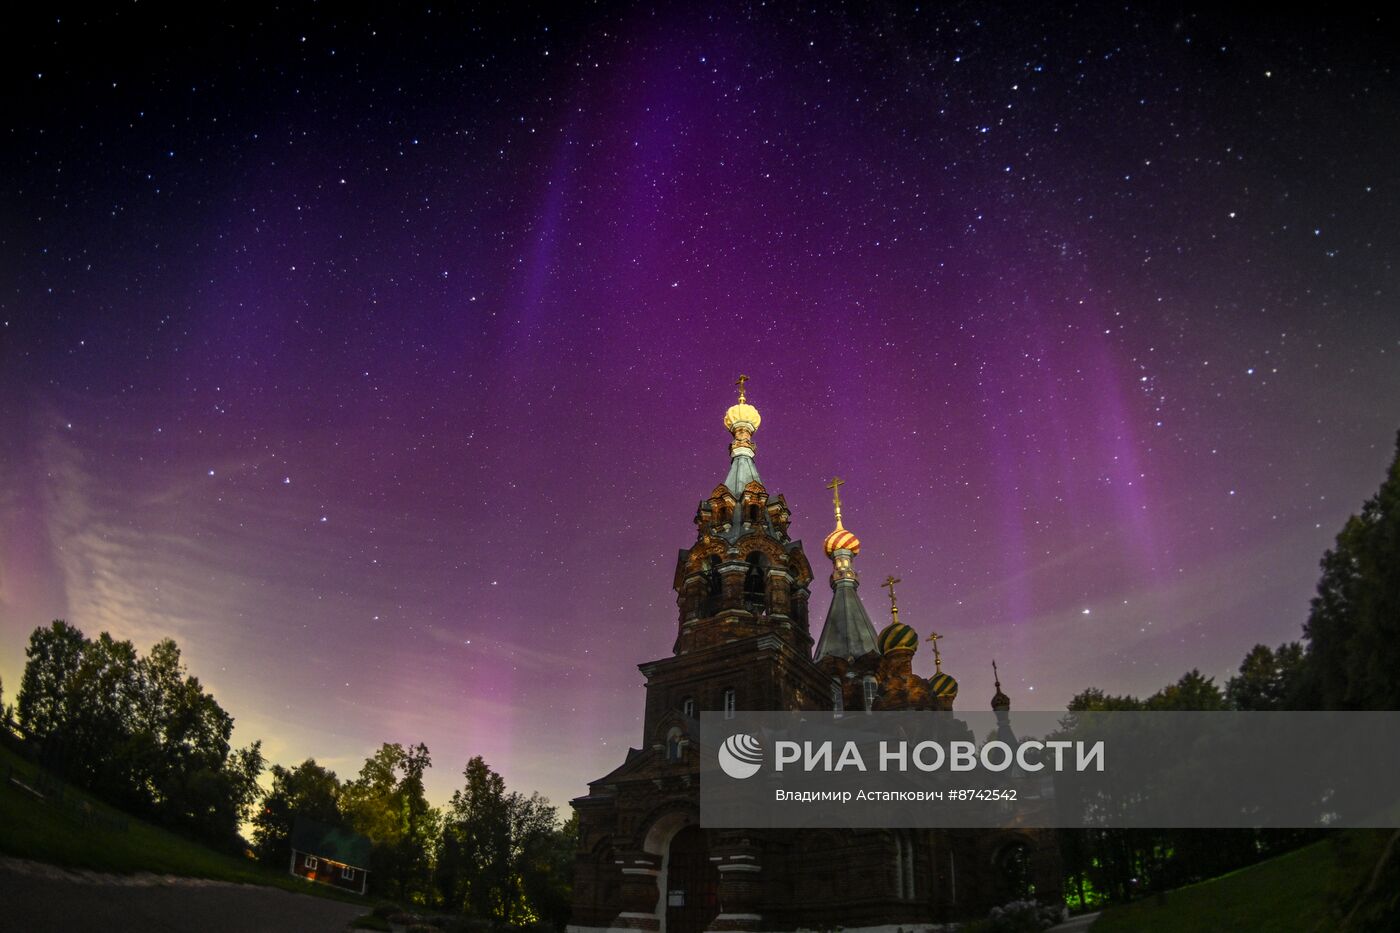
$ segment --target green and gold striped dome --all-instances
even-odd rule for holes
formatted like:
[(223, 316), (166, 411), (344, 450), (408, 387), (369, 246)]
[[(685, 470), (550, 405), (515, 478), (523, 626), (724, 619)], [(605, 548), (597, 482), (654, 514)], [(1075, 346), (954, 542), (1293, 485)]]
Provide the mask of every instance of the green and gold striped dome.
[(878, 646), (881, 653), (886, 654), (896, 650), (907, 650), (911, 652), (917, 651), (918, 645), (918, 637), (916, 632), (904, 623), (894, 622), (887, 626), (878, 635)]
[(930, 691), (936, 696), (942, 698), (955, 698), (958, 693), (958, 683), (951, 675), (940, 672), (929, 678)]

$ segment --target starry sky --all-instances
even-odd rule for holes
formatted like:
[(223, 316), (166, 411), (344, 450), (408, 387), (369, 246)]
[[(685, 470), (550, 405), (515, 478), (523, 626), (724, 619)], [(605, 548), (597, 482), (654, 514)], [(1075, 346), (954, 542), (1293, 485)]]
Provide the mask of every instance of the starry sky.
[(250, 740), (282, 764), (313, 756), (348, 776), (381, 741), (427, 742), (435, 758), (429, 796), (445, 801), (469, 755), (481, 754), (516, 788), (567, 801), (640, 742), (641, 662), (668, 655), (677, 625), (671, 574), (699, 499), (724, 478), (729, 437), (720, 423), (741, 371), (762, 417), (756, 464), (772, 493), (785, 493), (817, 573), (814, 620), (829, 600), (819, 542), (832, 525), (827, 479), (840, 474), (846, 525), (860, 536), (865, 605), (882, 625), (885, 574), (901, 576), (901, 616), (924, 636), (935, 627), (964, 708), (985, 708), (993, 657), (1018, 708), (1055, 709), (1084, 686), (1146, 693), (1195, 666), (1223, 681), (1251, 644), (1298, 638), (1323, 549), (1381, 478), (1400, 425), (1400, 90), (1389, 19), (1245, 21), (1205, 8), (934, 6), (662, 3), (488, 12), (432, 6), (349, 17), (330, 5), (201, 9), (187, 17), (125, 3), (106, 13), (40, 11), (6, 31), (0, 218), (0, 677), (13, 700), (28, 632), (56, 617), (148, 646), (170, 635)]

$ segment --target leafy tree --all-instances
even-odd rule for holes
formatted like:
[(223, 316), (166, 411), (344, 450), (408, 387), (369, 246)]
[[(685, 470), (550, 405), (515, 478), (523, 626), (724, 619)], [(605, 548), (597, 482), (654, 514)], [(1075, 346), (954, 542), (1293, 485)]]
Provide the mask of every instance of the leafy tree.
[(546, 893), (552, 880), (556, 850), (555, 840), (557, 811), (547, 800), (535, 792), (527, 797), (517, 792), (507, 795), (507, 807), (510, 820), (510, 849), (511, 883), (506, 904), (506, 919), (514, 924), (538, 920), (538, 904), (532, 901), (530, 893)]
[(553, 826), (555, 809), (549, 806), (550, 824), (547, 830), (527, 839), (520, 856), (521, 891), (528, 913), (528, 919), (540, 921), (559, 930), (564, 929), (570, 917), (573, 867), (578, 840), (578, 817), (575, 813), (560, 827)]
[(80, 665), (86, 640), (82, 632), (61, 620), (55, 620), (49, 628), (35, 628), (25, 652), (27, 660), (18, 697), (18, 714), (21, 727), (41, 743), (53, 736), (68, 719), (66, 683)]
[(1360, 514), (1351, 516), (1322, 560), (1322, 574), (1304, 631), (1308, 643), (1302, 703), (1324, 709), (1400, 709), (1400, 679), (1393, 675), (1400, 666), (1400, 435), (1397, 435), (1397, 452), (1377, 493), (1363, 504)]
[(70, 775), (89, 787), (104, 789), (110, 796), (127, 805), (143, 805), (149, 802), (148, 788), (143, 785), (140, 764), (145, 755), (137, 736), (134, 714), (142, 689), (136, 648), (128, 641), (117, 641), (104, 631), (97, 639), (85, 641), (78, 666), (63, 685), (65, 718), (62, 728), (66, 761)]
[(339, 802), (342, 786), (335, 773), (321, 766), (313, 759), (308, 759), (291, 769), (276, 765), (271, 767), (272, 785), (261, 806), (251, 820), (253, 827), (253, 848), (259, 860), (277, 867), (285, 867), (290, 857), (290, 837), (296, 817), (300, 815), (331, 826), (340, 825), (342, 820)]
[(61, 620), (31, 633), (20, 699), (21, 724), (38, 744), (45, 763), (122, 807), (141, 812), (220, 844), (236, 840), (238, 826), (259, 793), (257, 779), (263, 765), (259, 742), (232, 754), (229, 743), (234, 721), (182, 664), (178, 646), (167, 638), (142, 659), (130, 641), (117, 641), (105, 632), (92, 641)]
[(264, 793), (259, 782), (265, 763), (261, 748), (261, 740), (256, 740), (248, 746), (232, 752), (223, 769), (224, 782), (228, 792), (220, 812), (223, 819), (231, 818), (231, 825), (238, 826), (249, 820)]
[(1205, 677), (1197, 670), (1193, 669), (1173, 684), (1168, 685), (1149, 697), (1144, 705), (1145, 709), (1156, 711), (1213, 711), (1225, 709), (1225, 696), (1212, 678)]
[(455, 792), (444, 818), (437, 855), (436, 884), (445, 906), (478, 916), (518, 924), (542, 922), (561, 928), (568, 918), (572, 864), (577, 835), (576, 818), (560, 830), (555, 807), (537, 793), (529, 795), (506, 791), (503, 779), (478, 756), (471, 759), (464, 770), (465, 786)]
[(1106, 694), (1100, 688), (1088, 688), (1073, 697), (1066, 708), (1071, 712), (1134, 711), (1143, 709), (1143, 701), (1131, 696), (1114, 696)]
[(437, 854), (436, 885), (446, 907), (486, 918), (504, 918), (510, 898), (511, 875), (510, 866), (511, 820), (503, 778), (488, 767), (481, 756), (474, 756), (464, 770), (465, 786), (454, 792), (445, 815)]
[[(138, 712), (138, 729), (155, 747), (150, 779), (158, 810), (167, 822), (212, 826), (228, 811), (223, 795), (239, 791), (242, 782), (238, 767), (252, 762), (235, 762), (235, 769), (225, 773), (225, 763), (229, 761), (233, 720), (183, 667), (178, 646), (168, 638), (157, 644), (141, 663), (143, 686)], [(260, 748), (255, 755), (261, 771)]]
[(365, 762), (358, 777), (344, 786), (341, 797), (342, 811), (353, 828), (370, 839), (373, 844), (371, 868), (382, 880), (377, 883), (391, 883), (394, 896), (402, 900), (424, 901), (430, 893), (431, 868), (428, 855), (436, 831), (438, 812), (429, 806), (424, 795), (423, 774), (431, 764), (428, 749), (422, 743), (405, 750), (403, 745), (386, 743)]
[(1232, 709), (1254, 711), (1281, 710), (1293, 708), (1301, 688), (1304, 663), (1304, 653), (1300, 642), (1290, 642), (1281, 645), (1275, 651), (1262, 644), (1253, 647), (1241, 663), (1238, 674), (1227, 681), (1225, 691), (1227, 706)]
[(440, 812), (430, 806), (426, 798), (424, 776), (431, 763), (429, 751), (424, 744), (420, 743), (407, 749), (402, 765), (398, 792), (403, 814), (403, 834), (395, 861), (398, 872), (397, 883), (402, 896), (425, 901), (431, 897), (431, 852), (439, 831)]

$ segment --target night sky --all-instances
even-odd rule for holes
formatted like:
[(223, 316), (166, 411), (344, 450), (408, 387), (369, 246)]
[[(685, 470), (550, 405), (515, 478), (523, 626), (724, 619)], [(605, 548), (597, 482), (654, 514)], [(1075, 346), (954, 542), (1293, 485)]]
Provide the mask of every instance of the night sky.
[(846, 526), (860, 535), (864, 603), (883, 625), (885, 574), (901, 576), (901, 616), (924, 636), (935, 627), (964, 708), (986, 708), (994, 657), (1017, 708), (1055, 709), (1084, 686), (1147, 693), (1195, 666), (1223, 681), (1251, 645), (1298, 638), (1321, 556), (1343, 521), (1379, 484), (1400, 424), (1400, 93), (1391, 21), (1230, 20), (1211, 12), (956, 6), (950, 9), (672, 4), (487, 15), (439, 8), (342, 19), (333, 10), (250, 12), (251, 3), (177, 20), (132, 3), (111, 14), (47, 14), (6, 28), (0, 239), (0, 675), (13, 701), (29, 630), (56, 617), (149, 646), (174, 636), (192, 669), (275, 762), (314, 757), (348, 777), (381, 741), (427, 742), (435, 758), (429, 795), (442, 802), (478, 752), (515, 787), (565, 802), (641, 742), (642, 662), (668, 655), (675, 634), (674, 555), (694, 540), (693, 511), (728, 469), (724, 414), (741, 371), (763, 419), (756, 463), (771, 493), (785, 493), (816, 571), (812, 618), (825, 615), (830, 476), (840, 474)]

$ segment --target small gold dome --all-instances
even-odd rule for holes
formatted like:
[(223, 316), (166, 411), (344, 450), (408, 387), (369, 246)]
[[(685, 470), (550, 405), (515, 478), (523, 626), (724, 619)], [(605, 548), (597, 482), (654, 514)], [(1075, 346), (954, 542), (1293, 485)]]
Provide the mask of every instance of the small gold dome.
[(724, 427), (733, 434), (737, 426), (746, 426), (751, 433), (756, 431), (760, 425), (761, 419), (759, 412), (755, 407), (745, 401), (741, 401), (728, 409), (724, 418)]
[(850, 551), (853, 556), (858, 555), (860, 548), (860, 543), (857, 537), (851, 532), (839, 527), (827, 536), (824, 542), (824, 551), (828, 557), (832, 557), (836, 551), (842, 549)]

